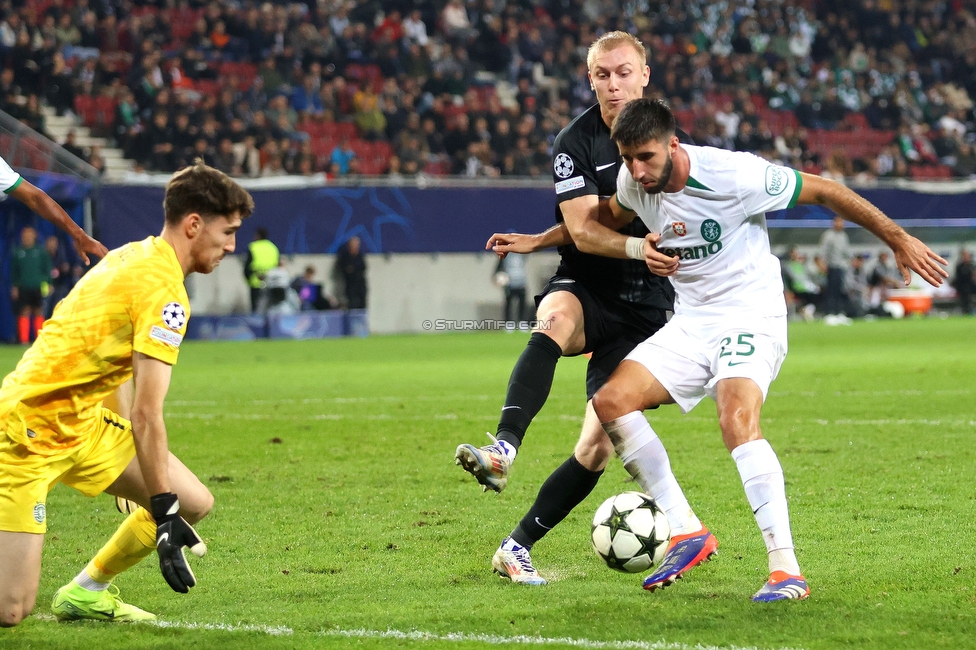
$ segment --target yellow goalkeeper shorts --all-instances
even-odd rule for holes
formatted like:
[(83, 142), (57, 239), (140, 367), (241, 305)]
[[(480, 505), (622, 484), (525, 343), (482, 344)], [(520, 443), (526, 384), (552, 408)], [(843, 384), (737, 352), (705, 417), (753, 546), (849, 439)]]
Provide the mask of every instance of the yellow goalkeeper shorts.
[(100, 408), (96, 429), (86, 443), (61, 455), (42, 456), (13, 441), (0, 430), (0, 531), (44, 534), (47, 522), (46, 501), (48, 493), (58, 482), (63, 483), (90, 497), (99, 495), (117, 479), (135, 456), (135, 449), (130, 422), (107, 409)]

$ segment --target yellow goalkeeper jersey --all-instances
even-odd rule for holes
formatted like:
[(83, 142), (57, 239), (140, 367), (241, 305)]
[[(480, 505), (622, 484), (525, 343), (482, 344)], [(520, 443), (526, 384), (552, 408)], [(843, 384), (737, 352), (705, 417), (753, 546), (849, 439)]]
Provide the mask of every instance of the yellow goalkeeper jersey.
[(170, 364), (175, 364), (190, 312), (182, 268), (171, 245), (157, 236), (113, 250), (87, 273), (56, 307), (50, 320), (46, 321), (35, 343), (0, 386), (0, 425), (11, 439), (42, 455), (55, 455), (79, 446), (94, 432), (99, 404), (132, 375), (133, 350)]

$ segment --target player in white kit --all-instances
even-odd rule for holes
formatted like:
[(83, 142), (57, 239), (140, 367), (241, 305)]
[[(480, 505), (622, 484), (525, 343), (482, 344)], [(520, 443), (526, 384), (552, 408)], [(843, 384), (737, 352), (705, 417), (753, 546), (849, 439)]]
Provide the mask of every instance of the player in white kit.
[(641, 244), (650, 271), (671, 278), (676, 291), (675, 312), (671, 321), (628, 355), (593, 399), (593, 405), (627, 470), (666, 508), (669, 500), (665, 449), (641, 412), (646, 408), (674, 402), (686, 413), (707, 395), (715, 399), (724, 442), (735, 462), (768, 551), (770, 578), (752, 598), (761, 602), (806, 598), (810, 592), (794, 553), (782, 467), (760, 429), (760, 409), (787, 353), (787, 313), (779, 262), (771, 253), (764, 213), (803, 204), (822, 204), (874, 233), (892, 248), (907, 285), (911, 269), (936, 287), (946, 278), (945, 261), (854, 192), (837, 183), (768, 162), (752, 154), (679, 144), (674, 119), (666, 104), (643, 98), (626, 105), (611, 130), (625, 163), (618, 177), (617, 195), (609, 201), (614, 219), (624, 223), (637, 215), (652, 233)]

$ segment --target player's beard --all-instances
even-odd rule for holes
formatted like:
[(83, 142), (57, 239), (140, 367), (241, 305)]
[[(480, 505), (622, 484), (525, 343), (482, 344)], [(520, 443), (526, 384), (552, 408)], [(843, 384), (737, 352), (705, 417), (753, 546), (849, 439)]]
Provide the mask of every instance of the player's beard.
[(673, 170), (673, 163), (671, 154), (669, 152), (667, 160), (663, 168), (658, 181), (653, 187), (644, 188), (646, 193), (651, 194), (661, 193), (670, 180)]

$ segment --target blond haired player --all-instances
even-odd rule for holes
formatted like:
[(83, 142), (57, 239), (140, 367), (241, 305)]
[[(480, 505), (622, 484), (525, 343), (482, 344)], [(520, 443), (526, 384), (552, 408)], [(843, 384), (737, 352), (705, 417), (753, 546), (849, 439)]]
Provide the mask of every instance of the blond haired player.
[[(206, 487), (168, 450), (162, 407), (190, 313), (183, 280), (192, 272), (210, 273), (225, 255), (234, 251), (236, 231), (254, 208), (250, 195), (223, 173), (199, 163), (175, 174), (165, 190), (163, 233), (112, 251), (86, 275), (58, 305), (38, 338), (0, 388), (0, 586), (0, 626), (14, 626), (32, 611), (38, 591), (48, 490), (60, 481), (91, 497), (106, 492), (141, 504), (78, 576), (55, 594), (53, 610), (58, 619), (145, 620), (155, 616), (120, 600), (111, 580), (157, 549), (163, 576), (174, 590), (186, 593), (196, 582), (182, 553), (185, 545), (201, 556), (207, 548), (190, 525), (205, 517), (214, 501)], [(130, 378), (135, 380), (130, 422), (104, 406), (102, 401)]]

